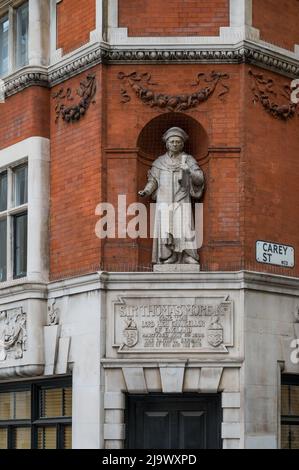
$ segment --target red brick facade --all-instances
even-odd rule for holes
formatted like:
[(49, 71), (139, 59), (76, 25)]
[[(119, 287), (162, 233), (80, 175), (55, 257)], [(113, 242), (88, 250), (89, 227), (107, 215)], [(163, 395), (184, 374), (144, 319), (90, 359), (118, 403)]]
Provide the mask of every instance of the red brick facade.
[[(54, 279), (73, 274), (93, 271), (103, 264), (121, 270), (131, 266), (151, 265), (151, 240), (121, 239), (100, 241), (95, 234), (95, 227), (99, 217), (94, 213), (98, 203), (107, 201), (116, 206), (118, 195), (126, 195), (129, 204), (138, 200), (137, 193), (143, 186), (152, 161), (164, 150), (160, 138), (169, 126), (180, 125), (191, 135), (187, 148), (197, 159), (205, 174), (206, 188), (203, 199), (204, 207), (204, 240), (200, 253), (202, 268), (209, 270), (224, 270), (253, 269), (267, 271), (273, 268), (255, 263), (255, 241), (264, 239), (297, 247), (296, 256), (299, 264), (298, 195), (299, 166), (298, 161), (298, 117), (285, 121), (272, 117), (259, 102), (254, 105), (248, 66), (243, 64), (162, 64), (100, 65), (60, 84), (51, 90), (34, 86), (12, 96), (1, 106), (0, 133), (0, 147), (4, 148), (31, 136), (51, 137), (50, 276)], [(160, 35), (217, 34), (219, 27), (227, 25), (228, 19), (227, 1), (201, 2), (164, 2), (152, 1), (149, 19), (143, 21), (137, 10), (148, 13), (142, 2), (120, 0), (120, 26), (127, 26), (131, 35)], [(220, 86), (208, 100), (196, 107), (175, 113), (159, 106), (150, 107), (136, 96), (133, 89), (122, 81), (119, 74), (141, 73), (151, 77), (147, 86), (154, 92), (174, 96), (185, 96), (197, 90), (192, 85), (199, 73), (210, 74), (213, 70), (229, 75), (225, 81), (228, 92), (221, 98), (220, 94), (227, 89)], [(95, 26), (95, 0), (88, 0), (84, 2), (65, 0), (58, 5), (58, 45), (66, 52), (88, 41), (89, 33)], [(68, 123), (59, 118), (56, 123), (55, 101), (52, 97), (60, 88), (76, 90), (90, 72), (96, 73), (97, 93), (85, 116), (75, 123)], [(270, 11), (265, 7), (275, 2), (254, 0), (254, 26), (261, 28), (262, 35), (269, 31), (275, 41), (280, 40), (277, 24), (281, 20), (280, 7)], [(262, 71), (277, 84), (290, 83), (290, 80), (275, 73)], [(290, 47), (297, 41), (295, 31), (290, 21), (289, 32), (284, 37)], [(289, 5), (298, 8), (298, 2), (283, 1), (287, 15)], [(283, 274), (294, 275), (293, 269), (280, 269)], [(166, 15), (170, 3), (175, 14)], [(183, 4), (185, 8), (184, 15), (178, 13)], [(155, 19), (157, 15), (163, 27)], [(49, 106), (51, 117), (49, 127)]]
[(260, 30), (260, 36), (262, 40), (269, 42), (278, 46), (284, 48), (294, 51), (295, 44), (299, 44), (298, 15), (299, 13), (299, 4), (298, 0), (253, 0), (253, 26)]
[(5, 103), (1, 104), (0, 111), (0, 150), (32, 136), (50, 137), (50, 129), (49, 118), (50, 114), (49, 99), (49, 90), (38, 86), (34, 86), (8, 98)]
[[(50, 264), (51, 276), (55, 278), (72, 272), (89, 271), (100, 264), (101, 246), (99, 239), (95, 235), (95, 226), (96, 222), (95, 209), (102, 197), (101, 180), (103, 174), (101, 152), (102, 117), (101, 106), (101, 95), (98, 91), (96, 99), (96, 105), (91, 105), (87, 114), (79, 123), (67, 124), (60, 117), (56, 123), (56, 116), (55, 109), (56, 101), (52, 99), (51, 106), (52, 111), (51, 122), (51, 209), (50, 232)], [(85, 74), (69, 81), (67, 85), (75, 91)], [(101, 72), (98, 68), (96, 76), (99, 91), (101, 87)], [(52, 91), (57, 91), (61, 87), (60, 85)]]
[(121, 0), (119, 3), (119, 26), (128, 28), (129, 36), (218, 36), (220, 27), (229, 25), (229, 0), (203, 0), (199, 2), (192, 0), (166, 0), (162, 2), (158, 0)]
[(65, 0), (57, 5), (57, 49), (62, 48), (64, 53), (70, 52), (80, 47), (89, 42), (90, 32), (95, 29), (96, 19), (95, 4), (96, 4), (95, 0), (84, 0), (84, 5), (82, 4), (82, 0)]

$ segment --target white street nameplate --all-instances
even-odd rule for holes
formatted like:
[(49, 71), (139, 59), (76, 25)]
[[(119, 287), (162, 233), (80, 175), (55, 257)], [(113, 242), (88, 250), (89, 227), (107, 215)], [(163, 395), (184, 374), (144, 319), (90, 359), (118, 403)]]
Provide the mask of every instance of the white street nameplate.
[(293, 268), (295, 265), (295, 255), (294, 248), (290, 246), (270, 242), (262, 241), (256, 241), (256, 260), (261, 263)]
[(204, 298), (156, 297), (136, 297), (131, 296), (118, 298), (114, 303), (114, 342), (113, 347), (117, 348), (119, 353), (151, 353), (184, 352), (188, 353), (205, 352), (228, 353), (227, 346), (233, 346), (233, 302), (227, 297)]

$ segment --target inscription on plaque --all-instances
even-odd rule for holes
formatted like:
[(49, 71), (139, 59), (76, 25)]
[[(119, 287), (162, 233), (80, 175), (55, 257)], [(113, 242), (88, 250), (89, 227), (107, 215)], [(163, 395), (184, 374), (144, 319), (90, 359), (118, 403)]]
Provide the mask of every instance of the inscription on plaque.
[(233, 302), (228, 298), (160, 298), (122, 297), (114, 303), (114, 347), (118, 348), (118, 353), (155, 352), (215, 352), (228, 353), (227, 346), (233, 346)]

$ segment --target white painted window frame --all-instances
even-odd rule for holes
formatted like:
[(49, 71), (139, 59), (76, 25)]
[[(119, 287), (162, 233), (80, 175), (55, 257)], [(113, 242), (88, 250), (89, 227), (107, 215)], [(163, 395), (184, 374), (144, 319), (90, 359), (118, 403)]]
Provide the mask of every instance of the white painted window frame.
[(48, 273), (49, 269), (48, 256), (48, 230), (49, 208), (49, 175), (50, 153), (50, 143), (49, 139), (40, 137), (31, 137), (0, 151), (0, 172), (10, 168), (18, 166), (25, 162), (28, 162), (28, 204), (14, 208), (10, 207), (9, 214), (14, 215), (27, 209), (28, 218), (27, 233), (27, 274), (26, 278), (18, 279), (13, 280), (12, 240), (11, 242), (12, 227), (10, 227), (10, 235), (7, 240), (8, 246), (8, 252), (7, 281), (0, 282), (0, 289), (10, 283), (29, 282), (48, 282)]
[(22, 165), (26, 165), (28, 169), (28, 162), (27, 159), (25, 159), (18, 161), (11, 164), (2, 170), (0, 174), (3, 172), (7, 172), (7, 210), (0, 212), (0, 220), (6, 219), (7, 223), (7, 228), (6, 226), (7, 234), (6, 259), (7, 261), (7, 281), (10, 281), (14, 279), (14, 229), (13, 221), (14, 217), (19, 214), (26, 213), (28, 218), (28, 202), (22, 205), (17, 206), (14, 204), (15, 198), (14, 169), (15, 170)]
[[(29, 4), (29, 0), (17, 0), (7, 1), (3, 2), (0, 1), (0, 17), (8, 15), (9, 22), (8, 45), (8, 68), (7, 75), (11, 74), (13, 71), (17, 70), (16, 59), (16, 35), (17, 31), (16, 22), (16, 9), (27, 1)], [(28, 43), (29, 41), (29, 34), (28, 36)], [(28, 49), (29, 52), (29, 46)]]
[[(8, 13), (9, 21), (9, 51), (8, 70), (7, 75), (9, 75), (28, 66), (49, 66), (49, 60), (50, 50), (49, 43), (50, 21), (50, 0), (0, 0), (0, 17), (1, 17)], [(28, 1), (29, 11), (28, 47), (28, 59), (26, 65), (18, 67), (16, 62), (16, 9), (23, 4)]]

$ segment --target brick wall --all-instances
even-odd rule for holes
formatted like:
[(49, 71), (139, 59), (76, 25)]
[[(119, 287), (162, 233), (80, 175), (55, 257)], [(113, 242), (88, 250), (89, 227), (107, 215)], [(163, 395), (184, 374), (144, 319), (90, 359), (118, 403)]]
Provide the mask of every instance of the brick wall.
[[(153, 85), (147, 85), (158, 93), (185, 94), (195, 90), (191, 85), (197, 73), (212, 71), (210, 65), (193, 65), (123, 66), (98, 66), (94, 68), (97, 76), (97, 88), (96, 103), (91, 105), (86, 114), (79, 122), (66, 124), (61, 118), (55, 123), (55, 100), (51, 98), (51, 201), (50, 238), (51, 278), (55, 279), (94, 270), (104, 263), (108, 268), (122, 270), (135, 266), (151, 264), (151, 240), (112, 239), (101, 241), (95, 236), (95, 226), (100, 217), (94, 214), (98, 202), (110, 202), (117, 208), (117, 195), (126, 195), (128, 204), (138, 201), (137, 192), (143, 187), (150, 164), (164, 149), (158, 143), (166, 125), (181, 125), (190, 133), (196, 134), (187, 145), (188, 149), (197, 159), (205, 174), (206, 188), (203, 199), (204, 207), (204, 242), (200, 252), (202, 269), (221, 270), (252, 269), (273, 272), (273, 267), (255, 263), (255, 244), (257, 240), (266, 240), (294, 246), (299, 264), (298, 208), (298, 193), (299, 168), (298, 159), (298, 116), (285, 122), (274, 118), (258, 103), (254, 104), (248, 65), (217, 65), (216, 70), (229, 74), (229, 91), (223, 102), (219, 98), (220, 89), (204, 104), (183, 113), (170, 113), (166, 110), (147, 106), (126, 86), (131, 101), (122, 102), (121, 88), (125, 85), (118, 77), (119, 72), (129, 73), (134, 71), (151, 74)], [(31, 87), (9, 98), (0, 108), (3, 118), (0, 123), (1, 149), (33, 135), (49, 136), (48, 118), (49, 90), (39, 87)], [(86, 76), (86, 72), (52, 89), (51, 95), (61, 87), (75, 91)], [(272, 78), (275, 86), (282, 86), (290, 80), (273, 73), (262, 71), (266, 78)], [(295, 270), (275, 267), (275, 272), (294, 276)], [(140, 146), (145, 154), (139, 151)]]
[[(55, 100), (52, 100), (51, 113), (51, 206), (50, 229), (50, 266), (52, 279), (64, 276), (93, 271), (99, 265), (101, 256), (101, 244), (95, 233), (95, 227), (97, 220), (95, 213), (96, 206), (100, 201), (102, 172), (101, 167), (101, 78), (99, 69), (96, 77), (97, 85), (96, 103), (91, 105), (87, 113), (80, 121), (73, 123), (66, 123), (60, 119), (55, 123)], [(86, 77), (85, 73), (54, 89), (53, 93), (63, 86), (71, 88), (73, 92), (78, 88), (80, 81)], [(81, 99), (77, 95), (72, 105)]]
[(25, 90), (6, 99), (6, 103), (0, 104), (0, 149), (5, 148), (29, 137), (36, 136), (45, 137), (49, 138), (50, 131), (49, 120), (49, 90), (38, 86), (33, 86)]
[(199, 1), (189, 0), (165, 0), (162, 2), (159, 0), (121, 0), (119, 3), (119, 27), (128, 27), (129, 36), (189, 36), (196, 35), (207, 36), (218, 36), (220, 27), (225, 26), (229, 26), (229, 0), (203, 0)]
[[(166, 126), (180, 125), (187, 130), (200, 135), (200, 141), (190, 142), (187, 146), (197, 159), (205, 172), (207, 189), (204, 198), (204, 245), (201, 251), (202, 264), (215, 260), (214, 267), (219, 270), (224, 266), (238, 266), (242, 257), (242, 232), (241, 201), (242, 195), (240, 180), (240, 150), (242, 133), (240, 91), (241, 87), (242, 67), (229, 65), (213, 67), (209, 66), (181, 65), (139, 66), (115, 66), (107, 68), (107, 93), (104, 98), (107, 104), (106, 116), (109, 121), (106, 138), (106, 144), (109, 151), (106, 156), (108, 169), (106, 199), (115, 203), (118, 194), (127, 194), (129, 203), (138, 200), (137, 191), (141, 189), (146, 179), (146, 175), (152, 161), (165, 150), (163, 145), (159, 147), (159, 143)], [(134, 71), (151, 74), (151, 81), (157, 84), (148, 87), (158, 93), (163, 93), (172, 95), (192, 93), (197, 89), (191, 86), (199, 72), (210, 72), (214, 69), (230, 74), (230, 79), (226, 83), (231, 89), (222, 102), (218, 97), (223, 88), (219, 88), (209, 100), (197, 107), (182, 114), (168, 113), (166, 109), (152, 108), (138, 99), (132, 90), (118, 79), (119, 72), (129, 73)], [(116, 266), (119, 260), (122, 266), (137, 263), (148, 265), (151, 259), (151, 249), (146, 241), (128, 241), (110, 240), (105, 245), (105, 262), (110, 266)], [(141, 143), (139, 138), (147, 127), (151, 125), (152, 120), (160, 122), (160, 126), (152, 126), (152, 134), (145, 132), (146, 145), (141, 149), (147, 154), (145, 160), (142, 155), (138, 156), (138, 147)], [(207, 133), (210, 142), (205, 142), (204, 134), (187, 122), (184, 116), (192, 120)], [(131, 99), (127, 103), (122, 103), (121, 87), (125, 87)], [(215, 152), (211, 151), (207, 157), (207, 147), (217, 148)], [(234, 152), (229, 151), (230, 146), (238, 150)]]
[(72, 51), (89, 42), (90, 32), (95, 29), (96, 22), (95, 18), (96, 12), (95, 0), (75, 0), (63, 0), (61, 3), (57, 4), (57, 48), (62, 48), (65, 53)]
[[(246, 159), (243, 164), (243, 175), (245, 194), (245, 258), (248, 262), (255, 259), (255, 244), (257, 240), (270, 241), (295, 246), (297, 269), (281, 269), (282, 274), (291, 275), (298, 271), (299, 256), (298, 252), (299, 242), (299, 226), (298, 221), (299, 203), (298, 192), (299, 170), (298, 152), (299, 142), (298, 128), (299, 122), (298, 116), (286, 121), (276, 119), (266, 112), (261, 104), (252, 102), (251, 82), (250, 78), (246, 72), (245, 79), (245, 91), (244, 118), (246, 123), (245, 130), (245, 149)], [(281, 104), (287, 100), (282, 98), (279, 93), (279, 88), (286, 84), (290, 84), (290, 80), (270, 72), (251, 67), (256, 72), (262, 73), (265, 79), (273, 79), (275, 89), (277, 96), (270, 99)], [(264, 265), (259, 265), (257, 269), (272, 269)]]
[(279, 46), (294, 51), (294, 44), (299, 44), (299, 31), (298, 27), (299, 9), (299, 4), (298, 0), (253, 0), (253, 26), (259, 29), (261, 34), (261, 39)]

